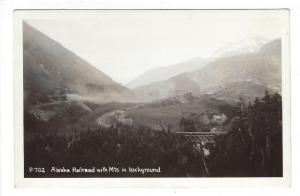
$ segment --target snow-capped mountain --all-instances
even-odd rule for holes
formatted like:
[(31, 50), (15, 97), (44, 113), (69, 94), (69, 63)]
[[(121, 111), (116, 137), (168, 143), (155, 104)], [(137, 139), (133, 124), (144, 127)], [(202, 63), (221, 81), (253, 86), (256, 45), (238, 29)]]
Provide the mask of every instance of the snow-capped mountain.
[(255, 36), (255, 37), (248, 38), (227, 43), (212, 54), (213, 57), (227, 57), (241, 54), (248, 53), (253, 53), (258, 52), (263, 45), (270, 41), (270, 40), (264, 38), (259, 36)]

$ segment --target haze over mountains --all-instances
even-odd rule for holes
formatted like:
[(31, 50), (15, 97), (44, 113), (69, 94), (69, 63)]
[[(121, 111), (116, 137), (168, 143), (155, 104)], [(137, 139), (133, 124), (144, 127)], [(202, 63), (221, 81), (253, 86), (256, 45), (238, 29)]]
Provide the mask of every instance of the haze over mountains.
[[(164, 129), (171, 125), (173, 130), (178, 130), (178, 124), (183, 114), (188, 113), (195, 113), (199, 116), (207, 115), (212, 116), (225, 116), (229, 122), (241, 94), (248, 101), (252, 101), (256, 97), (264, 96), (265, 90), (281, 92), (281, 40), (274, 40), (270, 42), (260, 41), (248, 41), (251, 45), (239, 44), (227, 49), (212, 58), (206, 59), (196, 58), (171, 66), (163, 67), (148, 71), (128, 84), (131, 88), (124, 87), (96, 68), (52, 39), (23, 22), (24, 102), (25, 125), (33, 130), (49, 129), (62, 131), (71, 130), (76, 126), (99, 126), (99, 122), (105, 122), (105, 127), (114, 121), (131, 122), (136, 125), (146, 125), (156, 129)], [(241, 45), (242, 50), (238, 50)], [(209, 127), (208, 130), (215, 127)]]
[[(279, 39), (265, 44), (266, 40), (257, 37), (246, 40), (242, 40), (242, 43), (234, 43), (225, 50), (225, 48), (218, 50), (214, 58), (205, 59), (199, 58), (195, 58), (175, 65), (157, 68), (146, 72), (129, 83), (130, 90), (114, 81), (108, 76), (87, 62), (65, 48), (58, 43), (24, 23), (24, 87), (27, 93), (32, 94), (36, 97), (42, 96), (46, 94), (65, 93), (69, 99), (79, 99), (92, 100), (96, 102), (124, 101), (129, 102), (146, 102), (174, 96), (181, 95), (187, 92), (192, 92), (196, 95), (215, 92), (222, 89), (230, 87), (231, 83), (243, 82), (252, 83), (251, 92), (253, 95), (253, 84), (260, 88), (265, 87), (277, 91), (281, 91), (281, 44)], [(247, 90), (244, 89), (245, 92), (238, 92), (247, 94)]]

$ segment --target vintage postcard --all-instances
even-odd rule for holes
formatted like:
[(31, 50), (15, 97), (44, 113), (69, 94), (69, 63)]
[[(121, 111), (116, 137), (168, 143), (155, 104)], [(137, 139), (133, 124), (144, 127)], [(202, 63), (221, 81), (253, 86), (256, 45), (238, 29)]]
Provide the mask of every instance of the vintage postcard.
[(15, 182), (17, 187), (91, 186), (182, 187), (264, 185), (280, 186), (290, 184), (290, 85), (289, 44), (289, 11), (284, 9), (271, 10), (16, 10), (14, 19), (15, 107)]

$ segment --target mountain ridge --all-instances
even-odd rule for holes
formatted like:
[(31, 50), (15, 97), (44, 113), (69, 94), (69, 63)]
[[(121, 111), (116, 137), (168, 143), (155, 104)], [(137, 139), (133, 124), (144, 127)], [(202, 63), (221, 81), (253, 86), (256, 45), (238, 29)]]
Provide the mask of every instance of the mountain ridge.
[(198, 57), (194, 58), (181, 62), (171, 65), (159, 67), (152, 69), (146, 71), (141, 74), (126, 84), (127, 87), (131, 88), (135, 88), (156, 82), (160, 81), (167, 80), (177, 75), (188, 72), (191, 72), (204, 67), (211, 62), (216, 60), (220, 58), (233, 56), (258, 52), (263, 45), (267, 43), (270, 40), (257, 36), (228, 43), (224, 45), (214, 52), (210, 57), (204, 58)]
[[(45, 99), (45, 95), (53, 95), (62, 93), (75, 94), (87, 97), (96, 97), (100, 99), (97, 101), (107, 101), (104, 99), (112, 99), (117, 95), (128, 89), (114, 81), (108, 76), (86, 61), (81, 58), (71, 51), (41, 32), (35, 29), (26, 23), (24, 21), (23, 26), (23, 43), (24, 51), (23, 55), (24, 67), (24, 89), (26, 95), (30, 94), (32, 95), (28, 97), (41, 96)], [(27, 101), (28, 96), (24, 97)]]
[(169, 79), (177, 75), (182, 73), (196, 70), (203, 67), (204, 66), (211, 61), (213, 60), (211, 59), (194, 58), (189, 60), (175, 64), (156, 68), (148, 70), (144, 72), (140, 75), (126, 84), (126, 86), (130, 88), (134, 88), (145, 85), (155, 82)]

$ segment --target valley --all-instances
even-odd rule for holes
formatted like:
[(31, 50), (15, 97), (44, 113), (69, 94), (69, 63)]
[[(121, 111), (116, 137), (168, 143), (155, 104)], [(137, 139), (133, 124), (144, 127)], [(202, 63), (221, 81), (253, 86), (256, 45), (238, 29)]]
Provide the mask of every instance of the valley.
[[(70, 134), (75, 129), (91, 129), (101, 126), (107, 128), (118, 123), (136, 127), (149, 127), (155, 130), (176, 132), (181, 130), (180, 123), (183, 118), (190, 118), (197, 126), (197, 131), (209, 131), (218, 129), (223, 130), (222, 126), (230, 129), (229, 125), (235, 114), (241, 99), (246, 103), (251, 103), (258, 97), (264, 96), (266, 90), (270, 92), (281, 92), (280, 67), (281, 63), (280, 40), (268, 42), (254, 40), (254, 43), (259, 43), (255, 50), (253, 49), (239, 53), (233, 52), (222, 55), (218, 50), (218, 55), (210, 59), (197, 58), (171, 66), (164, 67), (165, 71), (159, 69), (146, 72), (130, 84), (133, 88), (125, 87), (114, 81), (108, 76), (48, 37), (24, 23), (24, 79), (25, 127), (28, 127), (28, 133), (38, 133), (43, 132), (48, 134), (52, 132), (63, 134)], [(215, 115), (224, 115), (227, 120), (221, 125), (213, 126), (210, 118)], [(204, 117), (208, 122), (203, 122)]]

